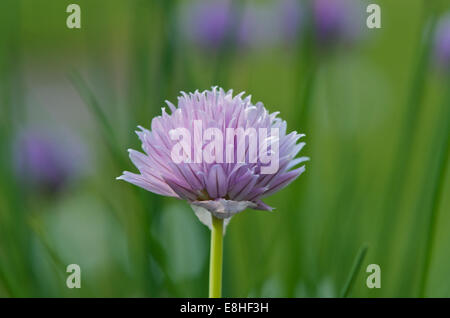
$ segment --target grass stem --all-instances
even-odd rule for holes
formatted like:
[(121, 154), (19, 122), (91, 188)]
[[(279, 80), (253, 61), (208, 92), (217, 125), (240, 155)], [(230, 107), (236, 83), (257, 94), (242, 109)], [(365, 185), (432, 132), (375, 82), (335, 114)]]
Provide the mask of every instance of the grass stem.
[(347, 297), (351, 290), (353, 286), (356, 279), (357, 275), (359, 272), (363, 261), (367, 252), (368, 248), (367, 244), (364, 244), (360, 249), (355, 260), (353, 264), (352, 269), (341, 294), (342, 299), (343, 298)]
[(450, 143), (448, 130), (449, 124), (449, 115), (450, 94), (447, 92), (443, 107), (444, 111), (443, 118), (442, 130), (437, 132), (437, 138), (441, 139), (439, 158), (437, 165), (437, 178), (433, 189), (430, 216), (428, 228), (426, 235), (426, 240), (424, 260), (424, 265), (419, 289), (420, 297), (425, 297), (426, 289), (429, 277), (430, 266), (432, 257), (436, 234), (435, 235), (438, 218), (439, 205), (442, 199), (445, 185), (445, 178), (447, 173), (448, 167)]

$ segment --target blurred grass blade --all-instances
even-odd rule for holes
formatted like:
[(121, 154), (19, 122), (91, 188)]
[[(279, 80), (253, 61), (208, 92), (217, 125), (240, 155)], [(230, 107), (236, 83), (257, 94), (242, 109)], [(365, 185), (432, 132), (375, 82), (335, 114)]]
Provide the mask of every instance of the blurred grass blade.
[(307, 2), (305, 6), (305, 9), (307, 13), (305, 18), (310, 20), (305, 25), (305, 29), (299, 33), (297, 52), (297, 63), (293, 90), (294, 94), (294, 101), (298, 101), (297, 109), (299, 110), (295, 121), (298, 130), (307, 131), (307, 127), (306, 126), (310, 124), (310, 118), (311, 100), (313, 95), (317, 70), (319, 65), (317, 45), (315, 38), (314, 19), (312, 4)]
[(101, 107), (95, 95), (94, 95), (78, 72), (72, 72), (69, 76), (70, 79), (87, 106), (88, 106), (101, 128), (103, 137), (107, 146), (113, 157), (120, 166), (123, 167), (127, 166), (127, 164), (122, 153), (118, 147), (119, 143), (118, 143), (116, 134), (105, 113)]
[(180, 297), (180, 294), (176, 285), (171, 277), (168, 270), (167, 257), (165, 251), (160, 242), (156, 238), (150, 231), (149, 236), (149, 245), (156, 262), (157, 262), (162, 272), (164, 277), (164, 281), (167, 289), (172, 295), (172, 297)]
[(48, 254), (54, 266), (55, 270), (59, 277), (64, 280), (65, 276), (66, 263), (62, 260), (50, 242), (42, 223), (37, 217), (31, 217), (28, 221), (29, 226), (34, 232), (39, 241), (42, 245)]
[[(175, 62), (178, 52), (177, 47), (178, 37), (176, 25), (176, 17), (175, 13), (177, 1), (160, 1), (159, 6), (161, 7), (162, 23), (161, 27), (162, 29), (162, 45), (160, 53), (160, 58), (161, 60), (158, 68), (157, 77), (154, 97), (158, 98), (154, 101), (155, 105), (160, 105), (161, 101), (162, 101), (169, 97), (170, 88), (174, 80)], [(158, 107), (153, 107), (152, 116), (156, 116), (161, 109)]]
[(8, 276), (2, 266), (1, 261), (0, 264), (0, 281), (2, 285), (1, 286), (9, 295), (11, 297), (17, 297), (17, 295), (14, 291), (12, 285), (13, 284), (9, 282)]
[(114, 131), (108, 120), (106, 115), (102, 109), (96, 97), (88, 87), (86, 83), (78, 72), (72, 72), (69, 76), (72, 82), (81, 96), (89, 107), (104, 130), (109, 134), (114, 136)]
[(363, 261), (367, 253), (368, 248), (368, 244), (364, 244), (360, 249), (354, 262), (350, 274), (342, 291), (341, 296), (343, 298), (347, 297), (351, 290), (353, 286), (356, 279), (357, 275), (359, 272)]
[(448, 168), (449, 154), (449, 121), (450, 115), (449, 111), (450, 107), (450, 92), (448, 89), (443, 107), (444, 113), (442, 118), (443, 123), (441, 129), (437, 129), (436, 136), (440, 142), (438, 146), (440, 151), (439, 154), (439, 160), (437, 165), (436, 180), (434, 183), (434, 187), (432, 195), (432, 202), (426, 238), (424, 261), (424, 265), (419, 289), (420, 297), (425, 297), (426, 289), (429, 277), (430, 265), (432, 257), (433, 248), (435, 244), (436, 228), (438, 217), (439, 205), (442, 199), (445, 183), (445, 179)]
[(423, 1), (424, 8), (421, 26), (420, 30), (426, 30), (424, 34), (420, 34), (419, 42), (417, 51), (419, 52), (407, 101), (404, 118), (399, 129), (400, 135), (397, 140), (396, 151), (391, 168), (390, 167), (389, 179), (384, 196), (382, 211), (386, 211), (383, 217), (380, 234), (380, 241), (383, 248), (383, 253), (388, 257), (393, 244), (388, 244), (391, 239), (397, 225), (399, 217), (399, 208), (405, 187), (402, 182), (406, 179), (412, 156), (411, 151), (415, 149), (413, 146), (416, 140), (421, 110), (425, 93), (427, 74), (430, 63), (430, 56), (434, 32), (437, 21), (437, 5), (428, 1)]
[[(296, 67), (292, 90), (294, 92), (293, 99), (297, 110), (293, 122), (295, 130), (306, 133), (308, 137), (308, 144), (311, 144), (311, 127), (312, 109), (311, 105), (316, 82), (316, 75), (319, 64), (318, 58), (316, 56), (316, 44), (314, 36), (313, 21), (313, 17), (311, 3), (306, 2), (304, 8), (306, 13), (305, 18), (310, 20), (304, 23), (305, 27), (303, 31), (299, 33), (296, 56)], [(293, 213), (290, 219), (286, 218), (286, 222), (283, 228), (287, 229), (288, 234), (291, 239), (287, 242), (292, 250), (296, 250), (296, 253), (292, 253), (288, 267), (286, 280), (287, 290), (287, 297), (294, 297), (299, 280), (304, 279), (305, 270), (303, 269), (302, 256), (304, 254), (303, 235), (303, 231), (299, 228), (304, 211), (302, 208), (296, 209), (299, 213)], [(304, 200), (306, 193), (305, 189), (308, 182), (305, 180), (285, 190), (293, 200), (292, 206), (299, 206)], [(290, 207), (280, 207), (280, 209), (287, 209)]]
[[(148, 1), (136, 0), (130, 2), (132, 7), (132, 15), (130, 35), (130, 48), (129, 69), (128, 102), (134, 106), (129, 108), (132, 114), (129, 125), (133, 129), (140, 118), (147, 118), (151, 115), (149, 112), (153, 107), (147, 107), (149, 101), (155, 95), (156, 87), (152, 87), (151, 68), (151, 60), (153, 52), (151, 49), (151, 45), (154, 41), (150, 32), (151, 30), (158, 29), (155, 23), (154, 12), (158, 12), (154, 1)], [(156, 109), (151, 112), (156, 115)]]

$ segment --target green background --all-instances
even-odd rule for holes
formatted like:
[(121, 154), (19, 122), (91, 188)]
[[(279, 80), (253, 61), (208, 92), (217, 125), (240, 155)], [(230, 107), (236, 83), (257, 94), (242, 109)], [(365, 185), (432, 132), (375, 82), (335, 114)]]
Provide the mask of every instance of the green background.
[[(305, 133), (307, 145), (301, 153), (311, 157), (305, 173), (290, 186), (265, 201), (277, 209), (272, 213), (248, 210), (233, 218), (225, 235), (223, 295), (227, 297), (340, 297), (361, 247), (369, 247), (347, 295), (353, 297), (450, 297), (450, 207), (448, 161), (449, 81), (434, 63), (430, 49), (434, 20), (450, 10), (449, 1), (373, 0), (382, 7), (382, 29), (366, 30), (364, 40), (354, 45), (323, 49), (312, 44), (306, 28), (298, 45), (269, 47), (244, 51), (228, 45), (217, 52), (207, 52), (185, 42), (175, 26), (178, 4), (172, 1), (66, 0), (1, 0), (0, 5), (0, 297), (207, 297), (208, 280), (209, 230), (199, 222), (186, 202), (157, 196), (126, 183), (114, 180), (123, 170), (136, 171), (127, 157), (127, 148), (141, 149), (134, 131), (137, 125), (150, 126), (151, 118), (159, 113), (165, 99), (175, 102), (180, 91), (205, 90), (215, 85), (252, 95), (253, 102), (262, 101), (270, 111), (280, 111), (289, 129)], [(89, 173), (58, 196), (46, 196), (24, 189), (12, 173), (11, 143), (17, 131), (28, 124), (68, 129), (85, 143), (88, 150)], [(80, 4), (82, 12), (82, 29), (72, 31), (66, 27), (66, 6), (72, 2)], [(82, 272), (81, 289), (67, 289), (65, 266), (79, 263)], [(366, 285), (366, 266), (379, 263), (381, 270), (381, 289), (369, 289)]]

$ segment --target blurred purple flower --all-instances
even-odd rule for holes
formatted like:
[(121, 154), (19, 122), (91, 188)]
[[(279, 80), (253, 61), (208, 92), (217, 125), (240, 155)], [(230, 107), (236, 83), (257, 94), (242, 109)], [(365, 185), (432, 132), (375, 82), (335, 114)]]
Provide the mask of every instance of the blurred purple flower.
[(245, 49), (267, 47), (277, 43), (281, 40), (290, 43), (297, 37), (300, 24), (300, 3), (295, 0), (286, 0), (271, 2), (243, 2), (239, 4), (234, 4), (229, 0), (197, 0), (182, 4), (180, 10), (181, 32), (190, 41), (195, 43), (205, 49), (216, 51), (224, 45), (227, 40), (241, 49)]
[(355, 3), (354, 1), (344, 0), (314, 0), (313, 7), (313, 13), (315, 29), (318, 44), (323, 45), (330, 45), (340, 41), (350, 43), (354, 42), (360, 36), (362, 29), (362, 22), (361, 18), (363, 15), (361, 3)]
[(202, 0), (200, 1), (193, 1), (189, 3), (185, 3), (182, 9), (181, 16), (184, 21), (181, 26), (183, 32), (192, 40), (204, 47), (211, 49), (219, 49), (232, 29), (235, 18), (232, 13), (231, 0)]
[[(35, 129), (31, 129), (21, 133), (15, 141), (13, 152), (16, 174), (22, 183), (45, 192), (56, 192), (60, 190), (72, 179), (79, 173), (82, 161), (82, 153), (81, 145), (72, 140), (58, 141), (56, 136), (51, 136), (43, 131)], [(59, 134), (58, 139), (63, 135)]]
[(450, 67), (450, 13), (448, 13), (440, 19), (437, 25), (435, 34), (434, 45), (434, 51), (436, 59), (437, 64), (441, 66), (443, 69), (448, 70)]
[[(200, 220), (207, 225), (211, 225), (211, 214), (227, 221), (235, 214), (247, 208), (262, 210), (273, 210), (270, 206), (266, 205), (261, 199), (275, 193), (289, 184), (305, 170), (305, 166), (294, 168), (309, 158), (305, 157), (295, 158), (305, 144), (304, 142), (297, 143), (302, 136), (296, 132), (286, 133), (286, 122), (277, 117), (278, 113), (269, 113), (262, 103), (251, 104), (250, 96), (242, 99), (243, 93), (233, 96), (231, 90), (227, 92), (214, 88), (210, 91), (198, 92), (187, 94), (183, 93), (178, 99), (178, 108), (171, 103), (167, 102), (171, 112), (170, 116), (163, 107), (162, 115), (152, 119), (151, 131), (141, 127), (137, 134), (141, 141), (145, 154), (131, 149), (129, 151), (130, 158), (141, 174), (125, 172), (118, 179), (124, 180), (157, 194), (184, 199), (190, 203)], [(262, 129), (270, 130), (257, 146), (268, 145), (279, 160), (278, 168), (272, 174), (263, 174), (266, 164), (261, 164), (261, 158), (257, 161), (244, 160), (239, 163), (237, 159), (224, 162), (216, 160), (210, 163), (194, 160), (174, 163), (172, 151), (178, 142), (174, 141), (170, 136), (172, 129), (186, 129), (193, 137), (196, 133), (202, 136), (208, 128), (215, 128), (225, 137), (227, 128)], [(194, 152), (198, 149), (201, 153), (206, 145), (196, 143), (195, 138), (194, 142), (185, 149)], [(237, 146), (233, 146), (232, 153), (233, 159), (238, 157)], [(245, 158), (249, 158), (250, 146), (246, 146)], [(235, 135), (230, 143), (236, 145), (239, 140)], [(195, 121), (201, 121), (202, 126), (199, 130), (195, 125)], [(278, 133), (278, 137), (271, 132), (273, 127)], [(228, 141), (223, 149), (228, 149)]]

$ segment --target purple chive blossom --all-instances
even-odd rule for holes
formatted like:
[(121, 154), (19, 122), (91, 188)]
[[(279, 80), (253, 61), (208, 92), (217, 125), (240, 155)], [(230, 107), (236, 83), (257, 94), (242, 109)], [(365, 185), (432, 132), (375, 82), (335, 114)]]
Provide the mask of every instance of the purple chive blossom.
[(440, 19), (436, 28), (434, 44), (434, 52), (436, 59), (437, 64), (441, 66), (444, 69), (448, 70), (450, 67), (450, 13), (448, 13)]
[[(305, 166), (296, 167), (309, 158), (296, 156), (306, 143), (297, 141), (303, 136), (294, 131), (288, 134), (286, 130), (286, 122), (277, 117), (278, 112), (269, 113), (261, 102), (252, 105), (250, 96), (243, 98), (243, 92), (233, 97), (231, 90), (227, 92), (221, 89), (213, 88), (212, 90), (187, 94), (183, 92), (178, 99), (178, 107), (167, 101), (170, 114), (163, 108), (162, 115), (152, 119), (151, 131), (142, 127), (136, 132), (142, 143), (143, 153), (130, 149), (130, 157), (140, 174), (125, 172), (118, 179), (124, 180), (157, 194), (174, 197), (188, 201), (201, 221), (206, 225), (211, 226), (211, 214), (228, 222), (231, 217), (247, 208), (271, 211), (272, 207), (265, 204), (262, 199), (278, 191), (288, 185), (305, 170)], [(250, 137), (244, 139), (244, 144), (240, 143), (237, 135), (231, 135), (230, 142), (220, 144), (222, 148), (214, 148), (214, 156), (223, 151), (223, 161), (207, 161), (197, 157), (198, 153), (203, 154), (208, 146), (208, 142), (196, 140), (196, 136), (204, 136), (207, 131), (212, 130), (225, 137), (229, 129), (236, 131), (240, 128), (244, 130), (269, 131), (258, 142), (259, 150), (266, 145), (265, 153), (277, 159), (278, 168), (271, 173), (263, 174), (269, 163), (262, 160), (261, 152), (257, 161), (250, 161), (252, 150)], [(173, 132), (184, 129), (191, 137), (182, 149), (182, 154), (186, 160), (176, 163), (173, 157), (173, 151), (181, 140), (173, 138)], [(245, 149), (245, 160), (237, 160), (240, 149)], [(231, 146), (231, 157), (226, 149)], [(217, 136), (209, 141), (217, 142)]]
[(315, 30), (318, 43), (322, 45), (329, 45), (340, 41), (352, 43), (359, 37), (362, 29), (361, 18), (363, 16), (363, 12), (357, 12), (362, 8), (361, 4), (346, 0), (314, 0), (313, 7), (313, 11)]
[(58, 141), (55, 137), (47, 134), (40, 130), (28, 130), (21, 133), (15, 142), (13, 151), (16, 175), (21, 182), (29, 186), (45, 192), (55, 192), (60, 190), (81, 171), (79, 165), (82, 160), (81, 156), (82, 152), (80, 146), (72, 140), (63, 142)]

